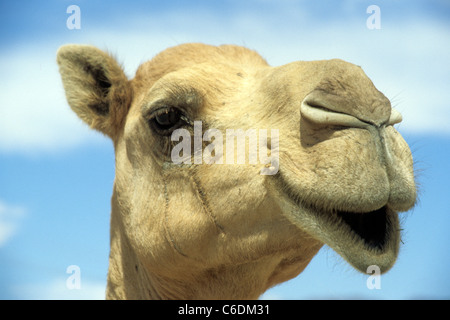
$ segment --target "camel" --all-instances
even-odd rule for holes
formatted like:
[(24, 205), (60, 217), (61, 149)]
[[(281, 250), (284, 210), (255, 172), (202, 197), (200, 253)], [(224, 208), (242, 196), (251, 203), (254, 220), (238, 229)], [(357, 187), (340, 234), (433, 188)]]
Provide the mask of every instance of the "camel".
[[(256, 299), (270, 287), (298, 276), (324, 244), (329, 246), (354, 268), (365, 273), (368, 267), (375, 265), (384, 273), (396, 262), (401, 237), (399, 215), (415, 206), (416, 194), (412, 155), (406, 142), (394, 127), (402, 118), (359, 66), (338, 59), (315, 61), (298, 61), (272, 68), (256, 51), (233, 45), (214, 46), (192, 42), (169, 48), (139, 66), (133, 79), (129, 80), (115, 58), (106, 52), (89, 45), (64, 45), (57, 51), (57, 60), (68, 103), (75, 113), (92, 128), (111, 138), (115, 152), (115, 175), (111, 203), (110, 250), (106, 299)], [(256, 162), (234, 163), (173, 163), (171, 153), (177, 142), (170, 138), (176, 129), (184, 129), (193, 134), (194, 121), (201, 121), (203, 131), (213, 128), (223, 133), (228, 129), (279, 130), (279, 144), (275, 147), (268, 141), (267, 155), (278, 151), (279, 167), (275, 174), (261, 174), (267, 163)], [(208, 147), (208, 140), (199, 143)], [(216, 156), (225, 157), (225, 152)]]

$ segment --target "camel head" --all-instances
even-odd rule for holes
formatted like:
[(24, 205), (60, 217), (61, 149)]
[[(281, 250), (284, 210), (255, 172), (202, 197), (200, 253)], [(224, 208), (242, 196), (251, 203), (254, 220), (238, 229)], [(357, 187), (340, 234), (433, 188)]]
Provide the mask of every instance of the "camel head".
[[(377, 265), (383, 273), (391, 268), (398, 254), (400, 237), (399, 213), (414, 207), (416, 196), (412, 157), (409, 147), (393, 126), (402, 120), (389, 101), (373, 84), (360, 67), (341, 60), (300, 61), (272, 68), (256, 52), (240, 47), (227, 45), (218, 47), (199, 44), (184, 44), (164, 51), (139, 67), (134, 78), (129, 80), (113, 57), (91, 46), (69, 45), (60, 48), (57, 58), (68, 102), (77, 115), (91, 127), (109, 136), (115, 145), (116, 173), (112, 195), (111, 245), (107, 298), (256, 298), (269, 287), (297, 276), (307, 265), (323, 244), (328, 245), (359, 271), (365, 272), (370, 265)], [(231, 131), (248, 133), (241, 141), (227, 135)], [(251, 136), (258, 137), (258, 153), (252, 152)]]

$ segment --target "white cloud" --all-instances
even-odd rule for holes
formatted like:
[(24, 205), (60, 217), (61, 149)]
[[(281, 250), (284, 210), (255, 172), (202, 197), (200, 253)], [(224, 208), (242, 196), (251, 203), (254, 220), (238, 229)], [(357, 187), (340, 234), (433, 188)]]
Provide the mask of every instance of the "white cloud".
[(96, 141), (98, 135), (94, 135), (89, 130), (71, 111), (65, 100), (64, 93), (57, 69), (55, 58), (56, 49), (49, 51), (50, 47), (38, 47), (32, 45), (0, 55), (0, 68), (2, 75), (0, 82), (0, 151), (9, 152), (33, 153), (43, 151), (54, 151), (73, 146), (91, 140)]
[(6, 244), (8, 240), (10, 240), (16, 233), (18, 229), (20, 223), (24, 216), (26, 211), (24, 208), (7, 204), (0, 199), (0, 247)]
[[(231, 43), (247, 46), (260, 52), (274, 66), (297, 60), (310, 60), (334, 58), (341, 58), (360, 65), (372, 79), (377, 87), (390, 98), (398, 97), (398, 107), (406, 119), (400, 128), (408, 132), (450, 134), (450, 128), (447, 124), (450, 118), (448, 79), (450, 72), (450, 33), (447, 25), (421, 19), (396, 21), (382, 24), (382, 29), (369, 31), (365, 26), (365, 12), (351, 20), (327, 22), (326, 18), (310, 17), (291, 2), (280, 2), (278, 12), (252, 11), (241, 11), (235, 15), (221, 16), (219, 12), (208, 11), (204, 12), (179, 11), (151, 16), (135, 16), (127, 25), (115, 30), (98, 29), (85, 32), (82, 41), (95, 44), (114, 53), (124, 65), (127, 74), (132, 77), (137, 66), (165, 48), (184, 42)], [(56, 48), (65, 42), (56, 39), (44, 46), (33, 43), (0, 54), (0, 70), (2, 74), (0, 81), (0, 152), (27, 152), (56, 151), (86, 143), (97, 143), (105, 140), (100, 135), (89, 130), (69, 108), (65, 99), (55, 60)]]

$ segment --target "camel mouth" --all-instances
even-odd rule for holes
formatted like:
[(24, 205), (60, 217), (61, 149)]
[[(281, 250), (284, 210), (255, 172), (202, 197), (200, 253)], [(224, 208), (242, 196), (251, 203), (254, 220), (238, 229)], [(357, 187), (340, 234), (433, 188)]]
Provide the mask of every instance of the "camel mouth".
[[(320, 224), (320, 231), (312, 229), (309, 233), (318, 238), (330, 247), (354, 267), (361, 272), (366, 273), (369, 266), (377, 265), (382, 273), (387, 272), (394, 264), (398, 255), (400, 238), (400, 226), (397, 212), (391, 209), (388, 205), (385, 205), (376, 210), (368, 212), (354, 212), (337, 210), (331, 213), (319, 210), (306, 212), (306, 216), (310, 219), (312, 219), (316, 226)], [(297, 214), (302, 216), (305, 214)]]
[(340, 218), (342, 222), (346, 224), (354, 234), (360, 238), (367, 247), (378, 250), (382, 250), (387, 242), (390, 229), (390, 221), (387, 216), (388, 212), (387, 206), (383, 206), (382, 208), (370, 212), (362, 213), (357, 213), (345, 211), (337, 211), (336, 216)]
[(318, 207), (310, 204), (300, 197), (288, 183), (282, 179), (278, 179), (279, 192), (283, 213), (292, 223), (302, 230), (307, 232), (314, 238), (330, 247), (355, 268), (365, 274), (368, 267), (376, 265), (382, 273), (387, 272), (394, 264), (398, 255), (400, 239), (400, 226), (398, 214), (388, 203), (372, 211), (357, 212), (356, 210), (328, 209)]
[(370, 212), (355, 212), (336, 210), (332, 212), (328, 211), (316, 210), (310, 208), (303, 212), (297, 210), (304, 207), (297, 207), (294, 218), (294, 223), (330, 247), (355, 268), (363, 273), (367, 273), (367, 268), (374, 265), (380, 268), (381, 273), (387, 272), (394, 264), (398, 255), (400, 238), (400, 226), (398, 218), (398, 214), (387, 205)]

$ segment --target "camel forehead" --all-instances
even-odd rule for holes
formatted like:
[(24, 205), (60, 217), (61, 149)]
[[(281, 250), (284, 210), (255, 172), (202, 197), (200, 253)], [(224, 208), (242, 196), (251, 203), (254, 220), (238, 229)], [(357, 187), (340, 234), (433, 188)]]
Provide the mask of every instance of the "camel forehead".
[(256, 66), (267, 66), (266, 61), (256, 52), (241, 46), (229, 45), (215, 46), (198, 43), (188, 43), (166, 49), (157, 55), (151, 60), (144, 63), (139, 67), (133, 80), (135, 86), (150, 85), (166, 74), (185, 68), (191, 67), (200, 64), (207, 63), (216, 64), (219, 68), (223, 68), (228, 64), (239, 65), (247, 67)]

